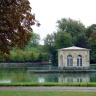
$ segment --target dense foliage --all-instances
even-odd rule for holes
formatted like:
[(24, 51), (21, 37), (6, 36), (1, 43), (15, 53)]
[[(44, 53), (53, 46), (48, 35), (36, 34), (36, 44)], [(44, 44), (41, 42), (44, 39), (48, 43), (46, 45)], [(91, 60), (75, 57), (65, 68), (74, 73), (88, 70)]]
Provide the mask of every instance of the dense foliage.
[[(48, 61), (48, 53), (44, 52), (42, 54), (42, 46), (39, 45), (40, 38), (39, 34), (37, 34), (33, 32), (31, 35), (32, 35), (32, 36), (30, 40), (26, 46), (21, 50), (20, 48), (16, 47), (12, 48), (10, 51), (10, 55), (8, 55), (10, 63), (11, 62), (35, 62)], [(2, 57), (1, 55), (0, 57), (0, 61), (2, 62), (6, 62), (7, 61), (3, 58)]]
[(85, 26), (83, 25), (84, 24), (79, 21), (74, 20), (69, 18), (62, 18), (62, 19), (57, 21), (58, 26), (57, 24), (58, 30), (64, 31), (70, 33), (70, 34), (72, 37), (72, 42), (75, 43), (76, 39), (80, 34), (84, 34), (85, 30)]
[(0, 0), (0, 53), (1, 55), (8, 54), (9, 54), (9, 51), (10, 47), (17, 46), (20, 48), (23, 48), (27, 43), (30, 39), (31, 36), (30, 31), (32, 31), (31, 25), (34, 25), (36, 21), (38, 26), (39, 25), (41, 24), (37, 23), (39, 22), (35, 20), (35, 16), (33, 15), (32, 15), (31, 11), (30, 2), (27, 0)]

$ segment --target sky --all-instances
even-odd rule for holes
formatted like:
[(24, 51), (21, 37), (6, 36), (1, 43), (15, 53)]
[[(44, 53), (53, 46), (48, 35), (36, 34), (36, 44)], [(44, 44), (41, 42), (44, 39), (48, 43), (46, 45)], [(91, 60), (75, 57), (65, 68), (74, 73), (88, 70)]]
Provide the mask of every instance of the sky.
[(61, 20), (61, 18), (70, 18), (76, 20), (81, 21), (86, 27), (92, 25), (92, 24), (96, 24), (96, 0), (29, 0), (30, 4), (30, 5), (32, 8), (32, 13), (35, 13), (36, 14), (36, 18), (41, 24), (41, 26), (40, 27), (32, 26), (34, 32), (40, 35), (41, 40), (40, 43), (43, 44), (43, 40), (46, 36), (48, 34), (52, 34), (50, 33), (56, 32), (57, 27), (56, 22), (57, 20)]

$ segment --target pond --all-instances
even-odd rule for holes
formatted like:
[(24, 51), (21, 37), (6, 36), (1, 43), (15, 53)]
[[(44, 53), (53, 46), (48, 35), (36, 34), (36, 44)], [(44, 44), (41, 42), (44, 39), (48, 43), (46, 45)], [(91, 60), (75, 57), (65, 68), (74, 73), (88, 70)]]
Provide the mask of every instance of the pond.
[(82, 73), (84, 74), (78, 73), (74, 73), (76, 74), (70, 73), (61, 73), (63, 74), (58, 73), (54, 74), (56, 73), (51, 74), (53, 73), (41, 74), (43, 73), (39, 74), (28, 73), (27, 68), (12, 68), (10, 69), (0, 69), (0, 83), (8, 83), (23, 82), (40, 82), (38, 83), (47, 82), (56, 82), (61, 83), (76, 82), (96, 82), (96, 73)]

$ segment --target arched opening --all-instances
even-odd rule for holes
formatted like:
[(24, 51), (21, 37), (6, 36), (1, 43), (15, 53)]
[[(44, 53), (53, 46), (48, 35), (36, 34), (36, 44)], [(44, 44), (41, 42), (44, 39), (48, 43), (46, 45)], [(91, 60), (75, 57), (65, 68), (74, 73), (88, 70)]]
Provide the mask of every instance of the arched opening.
[(77, 66), (82, 66), (82, 57), (83, 56), (79, 55), (77, 57)]
[(67, 66), (73, 66), (73, 59), (71, 55), (68, 55), (67, 58)]

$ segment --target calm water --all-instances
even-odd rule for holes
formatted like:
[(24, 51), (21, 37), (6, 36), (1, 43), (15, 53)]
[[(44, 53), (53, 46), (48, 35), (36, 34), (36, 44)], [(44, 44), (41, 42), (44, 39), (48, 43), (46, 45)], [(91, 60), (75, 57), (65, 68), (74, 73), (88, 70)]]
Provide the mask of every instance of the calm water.
[(78, 73), (74, 74), (70, 73), (72, 74), (65, 73), (61, 74), (34, 74), (28, 73), (27, 69), (0, 69), (0, 83), (7, 83), (22, 82), (41, 82), (39, 83), (44, 82), (57, 82), (61, 83), (72, 82), (96, 82), (96, 73), (84, 74), (80, 74)]

